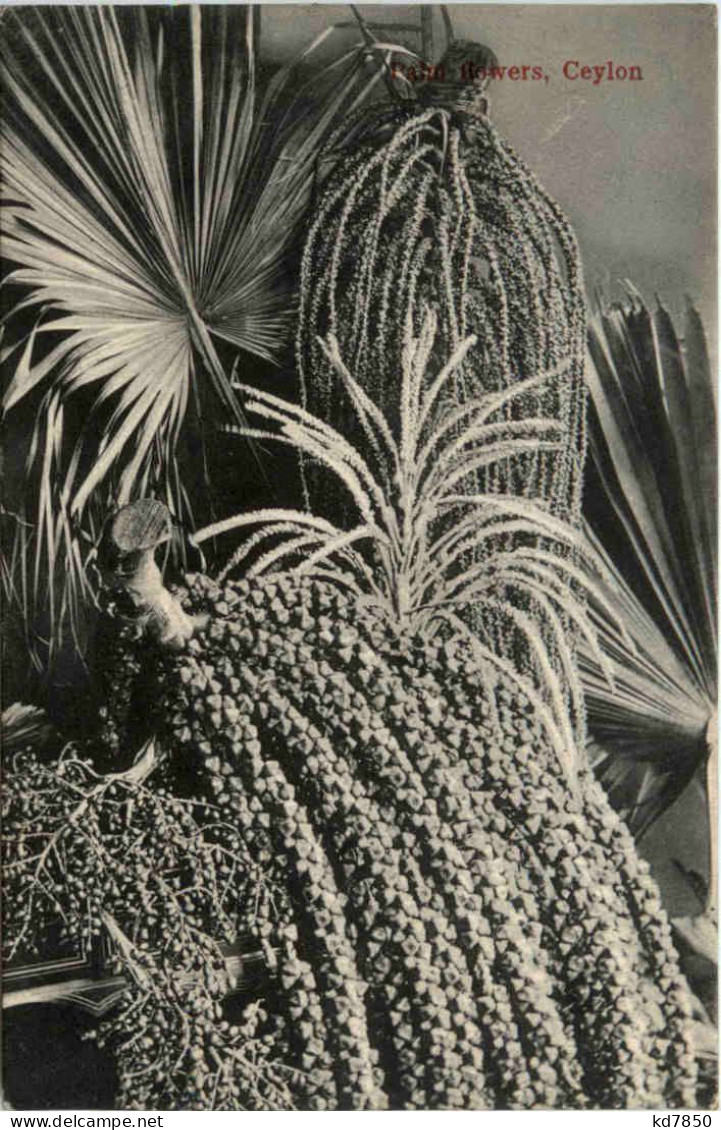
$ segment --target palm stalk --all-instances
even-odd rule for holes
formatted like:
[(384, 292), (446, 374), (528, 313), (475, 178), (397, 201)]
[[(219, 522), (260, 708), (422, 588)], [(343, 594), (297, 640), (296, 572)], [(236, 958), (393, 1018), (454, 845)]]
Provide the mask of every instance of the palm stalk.
[(611, 693), (590, 656), (584, 660), (589, 725), (597, 770), (610, 795), (637, 835), (642, 835), (701, 771), (711, 752), (709, 737), (717, 697), (716, 624), (716, 417), (711, 374), (700, 315), (689, 301), (683, 340), (660, 302), (652, 313), (632, 287), (626, 304), (597, 310), (591, 322), (589, 380), (592, 399), (589, 464), (585, 494), (587, 527), (614, 578), (618, 611), (634, 644), (631, 650), (600, 610), (595, 611), (605, 650), (614, 673), (615, 691)]

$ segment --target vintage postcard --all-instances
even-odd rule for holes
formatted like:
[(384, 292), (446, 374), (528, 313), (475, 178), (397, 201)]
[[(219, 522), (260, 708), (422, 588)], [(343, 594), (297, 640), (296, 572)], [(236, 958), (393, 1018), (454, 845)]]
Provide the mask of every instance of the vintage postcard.
[(717, 9), (711, 4), (466, 4), (386, 5), (15, 5), (0, 10), (3, 492), (2, 497), (3, 762), (2, 785), (3, 1096), (7, 1110), (56, 1112), (48, 1125), (100, 1126), (93, 1111), (141, 1112), (122, 1125), (162, 1126), (160, 1111), (648, 1111), (706, 1128), (717, 1105), (717, 447)]

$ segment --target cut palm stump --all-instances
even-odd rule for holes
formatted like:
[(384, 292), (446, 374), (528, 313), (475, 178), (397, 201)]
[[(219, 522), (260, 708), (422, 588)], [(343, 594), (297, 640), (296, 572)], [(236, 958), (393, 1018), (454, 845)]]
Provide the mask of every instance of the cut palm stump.
[(139, 620), (162, 646), (181, 648), (190, 639), (198, 623), (187, 615), (172, 594), (165, 588), (160, 570), (155, 560), (155, 550), (171, 537), (171, 519), (167, 508), (163, 503), (150, 499), (143, 499), (120, 508), (106, 523), (98, 553), (98, 564), (108, 588), (122, 591), (129, 599)]

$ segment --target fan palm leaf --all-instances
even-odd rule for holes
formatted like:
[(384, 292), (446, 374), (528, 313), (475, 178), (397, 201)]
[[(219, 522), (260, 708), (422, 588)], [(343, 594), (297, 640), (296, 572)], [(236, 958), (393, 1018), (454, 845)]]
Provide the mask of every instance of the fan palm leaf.
[(24, 11), (8, 17), (2, 57), (5, 106), (0, 135), (4, 258), (11, 266), (4, 285), (20, 293), (8, 315), (27, 328), (3, 352), (12, 372), (2, 400), (5, 414), (28, 402), (38, 405), (28, 464), (39, 480), (34, 539), (36, 602), (43, 604), (42, 576), (56, 605), (68, 599), (57, 573), (69, 570), (80, 600), (85, 582), (76, 572), (79, 530), (95, 536), (93, 511), (153, 492), (163, 495), (173, 513), (189, 518), (190, 499), (174, 458), (190, 401), (200, 421), (209, 413), (240, 424), (243, 415), (218, 353), (219, 339), (266, 362), (281, 356), (294, 320), (294, 279), (289, 263), (314, 183), (319, 147), (351, 106), (366, 96), (381, 76), (390, 44), (377, 51), (369, 68), (367, 47), (354, 48), (332, 65), (332, 79), (294, 97), (297, 67), (280, 70), (259, 96), (251, 9), (215, 7), (152, 14), (139, 7), (126, 11), (103, 6)]
[(630, 285), (628, 302), (607, 309), (599, 308), (590, 323), (588, 375), (591, 393), (590, 456), (585, 496), (587, 526), (614, 579), (614, 598), (633, 645), (632, 649), (597, 609), (602, 640), (614, 674), (614, 691), (600, 678), (597, 665), (588, 654), (584, 659), (588, 719), (598, 773), (635, 833), (641, 836), (681, 793), (710, 755), (706, 733), (717, 703), (716, 628), (716, 415), (710, 369), (701, 318), (689, 301), (683, 340), (679, 339), (672, 318), (659, 302), (652, 312)]

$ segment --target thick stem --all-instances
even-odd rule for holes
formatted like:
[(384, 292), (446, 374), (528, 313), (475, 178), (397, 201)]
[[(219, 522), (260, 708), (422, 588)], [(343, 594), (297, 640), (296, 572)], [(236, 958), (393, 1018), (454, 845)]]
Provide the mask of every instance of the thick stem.
[(182, 648), (192, 636), (198, 625), (196, 618), (187, 615), (177, 600), (164, 586), (162, 576), (154, 558), (153, 550), (148, 550), (139, 556), (135, 572), (125, 580), (124, 588), (141, 615), (146, 619), (147, 629), (162, 645), (174, 648)]

